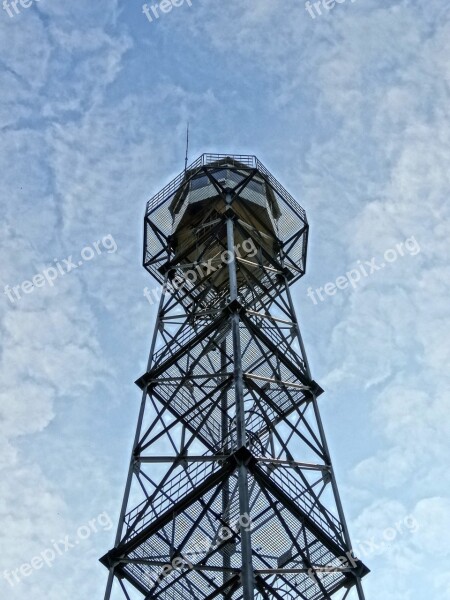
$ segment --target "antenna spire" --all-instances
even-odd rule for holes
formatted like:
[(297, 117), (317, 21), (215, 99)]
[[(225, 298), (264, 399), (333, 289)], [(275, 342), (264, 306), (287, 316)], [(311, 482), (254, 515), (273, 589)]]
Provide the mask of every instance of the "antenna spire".
[(189, 145), (189, 121), (187, 124), (186, 142), (186, 146), (185, 165), (185, 174), (187, 170), (188, 159)]

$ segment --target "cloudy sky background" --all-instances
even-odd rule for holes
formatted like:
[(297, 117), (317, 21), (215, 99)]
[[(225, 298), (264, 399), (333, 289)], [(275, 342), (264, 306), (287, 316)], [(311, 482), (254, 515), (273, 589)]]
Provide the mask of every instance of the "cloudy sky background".
[[(138, 0), (42, 0), (11, 18), (0, 8), (1, 248), (1, 286), (15, 286), (70, 254), (77, 260), (83, 248), (112, 234), (118, 251), (103, 253), (69, 274), (11, 304), (5, 294), (1, 302), (0, 499), (0, 595), (9, 600), (62, 600), (103, 597), (107, 571), (96, 561), (113, 543), (114, 531), (105, 527), (12, 588), (2, 576), (4, 569), (12, 571), (104, 512), (117, 522), (140, 396), (133, 382), (144, 370), (156, 311), (143, 297), (143, 287), (153, 283), (141, 266), (142, 222), (146, 200), (183, 168), (186, 120), (191, 123), (191, 159), (203, 152), (256, 154), (306, 209), (311, 227), (307, 275), (292, 289), (314, 377), (327, 390), (320, 403), (353, 541), (373, 573), (364, 580), (367, 600), (450, 599), (449, 540), (450, 528), (450, 478), (447, 466), (450, 440), (449, 310), (450, 72), (450, 5), (448, 0), (348, 0), (313, 21), (301, 0), (268, 1), (194, 0), (149, 24)], [(315, 305), (306, 294), (384, 252), (414, 235), (421, 252), (405, 255), (360, 282), (356, 290), (345, 289)]]

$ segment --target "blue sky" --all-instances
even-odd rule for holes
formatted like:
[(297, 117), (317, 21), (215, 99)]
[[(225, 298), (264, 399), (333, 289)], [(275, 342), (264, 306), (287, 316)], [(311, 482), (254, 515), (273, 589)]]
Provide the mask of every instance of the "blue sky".
[[(140, 395), (133, 381), (144, 372), (155, 314), (142, 292), (154, 283), (141, 266), (142, 223), (146, 201), (183, 168), (186, 121), (191, 123), (191, 159), (203, 152), (256, 154), (306, 209), (311, 228), (307, 274), (292, 290), (314, 378), (325, 388), (320, 405), (354, 545), (373, 572), (364, 580), (367, 600), (449, 599), (450, 478), (447, 463), (450, 436), (449, 253), (450, 130), (448, 121), (450, 81), (450, 3), (446, 0), (348, 0), (312, 20), (302, 0), (269, 1), (193, 0), (149, 23), (138, 0), (38, 1), (11, 17), (0, 7), (0, 124), (2, 289), (16, 286), (73, 255), (77, 262), (83, 250), (111, 236), (115, 243), (71, 271), (13, 301), (5, 294), (1, 303), (0, 498), (0, 594), (9, 600), (62, 600), (103, 597), (107, 573), (97, 560), (112, 544), (124, 485)], [(316, 303), (307, 294), (374, 259), (386, 266)], [(10, 585), (1, 573), (14, 571), (80, 530), (76, 544)], [(385, 252), (412, 238), (402, 255)], [(96, 532), (88, 523), (97, 518)]]

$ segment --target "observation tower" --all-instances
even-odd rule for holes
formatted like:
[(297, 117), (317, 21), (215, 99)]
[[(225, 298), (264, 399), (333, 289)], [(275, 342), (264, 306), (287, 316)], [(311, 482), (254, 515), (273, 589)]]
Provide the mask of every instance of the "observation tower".
[(110, 570), (105, 599), (184, 600), (188, 599), (279, 600), (364, 599), (361, 579), (369, 570), (353, 553), (316, 399), (324, 391), (312, 378), (289, 289), (305, 274), (308, 228), (305, 211), (254, 156), (204, 154), (148, 202), (145, 218), (143, 265), (156, 281), (159, 303), (147, 370), (136, 382), (143, 394), (115, 545), (100, 561)]

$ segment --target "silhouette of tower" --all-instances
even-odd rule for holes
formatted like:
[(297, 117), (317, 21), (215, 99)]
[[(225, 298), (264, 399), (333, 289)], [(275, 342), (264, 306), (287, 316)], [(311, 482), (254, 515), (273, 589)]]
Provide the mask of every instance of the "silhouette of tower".
[(159, 285), (148, 296), (160, 299), (147, 370), (137, 382), (143, 394), (115, 547), (100, 560), (110, 570), (105, 599), (110, 600), (114, 588), (120, 597), (166, 600), (194, 599), (297, 600), (364, 598), (361, 580), (369, 571), (353, 554), (316, 399), (323, 391), (311, 376), (289, 288), (305, 273), (308, 227), (305, 212), (255, 156), (202, 155), (147, 203), (143, 264)]

